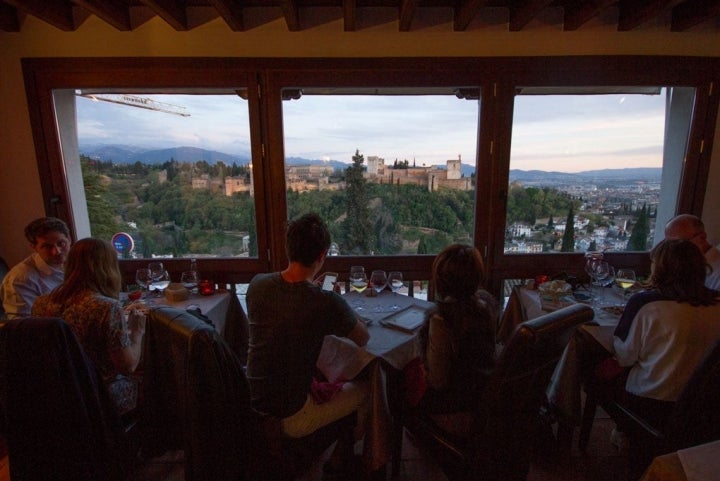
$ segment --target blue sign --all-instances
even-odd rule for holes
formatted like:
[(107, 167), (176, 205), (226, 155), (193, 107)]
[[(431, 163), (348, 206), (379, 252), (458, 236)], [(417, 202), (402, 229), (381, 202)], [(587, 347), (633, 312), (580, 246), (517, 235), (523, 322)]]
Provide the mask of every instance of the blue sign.
[(124, 232), (120, 232), (113, 235), (111, 242), (114, 247), (119, 254), (127, 254), (133, 251), (134, 247), (134, 242), (131, 236)]

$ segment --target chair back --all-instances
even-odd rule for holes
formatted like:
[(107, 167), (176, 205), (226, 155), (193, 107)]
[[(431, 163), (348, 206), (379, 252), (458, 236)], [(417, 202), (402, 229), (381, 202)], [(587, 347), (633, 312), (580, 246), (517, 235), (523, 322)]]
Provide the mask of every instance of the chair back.
[(720, 338), (708, 352), (701, 363), (696, 369), (683, 390), (663, 431), (668, 444), (666, 448), (668, 452), (682, 449), (720, 439)]
[(61, 318), (26, 318), (3, 322), (0, 328), (0, 405), (3, 409), (4, 422), (8, 446), (11, 478), (15, 480), (32, 481), (52, 480), (69, 481), (124, 480), (124, 464), (127, 460), (121, 424), (98, 373), (83, 351), (72, 330)]
[(253, 460), (252, 449), (258, 442), (258, 420), (251, 410), (249, 388), (241, 363), (233, 351), (210, 324), (189, 312), (171, 307), (157, 307), (148, 313), (143, 358), (143, 400), (141, 420), (147, 450), (159, 454), (168, 449), (183, 449), (185, 457), (185, 480), (190, 481), (229, 479), (238, 480), (247, 479), (246, 471)]
[(516, 327), (501, 353), (496, 367), (483, 390), (475, 419), (477, 423), (474, 430), (473, 448), (476, 459), (472, 464), (480, 478), (488, 480), (488, 473), (492, 473), (490, 479), (525, 479), (529, 464), (529, 453), (541, 406), (545, 399), (545, 392), (552, 374), (576, 326), (593, 319), (593, 309), (583, 304), (575, 304), (520, 324)]

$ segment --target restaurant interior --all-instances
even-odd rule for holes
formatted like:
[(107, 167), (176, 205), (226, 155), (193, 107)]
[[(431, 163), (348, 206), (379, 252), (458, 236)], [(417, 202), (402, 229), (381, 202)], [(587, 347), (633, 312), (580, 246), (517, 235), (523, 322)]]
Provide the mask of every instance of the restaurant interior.
[[(243, 287), (258, 273), (281, 270), (286, 264), (284, 240), (287, 217), (283, 103), (295, 95), (372, 94), (410, 95), (451, 94), (477, 103), (476, 159), (462, 159), (477, 168), (471, 241), (482, 252), (489, 275), (488, 291), (507, 302), (515, 285), (540, 276), (564, 275), (586, 280), (584, 253), (509, 253), (505, 251), (506, 217), (515, 98), (521, 95), (638, 93), (660, 88), (677, 93), (677, 107), (668, 95), (662, 187), (655, 229), (676, 214), (689, 212), (702, 218), (711, 243), (720, 243), (720, 149), (713, 145), (720, 137), (720, 2), (707, 0), (583, 1), (562, 0), (430, 1), (353, 1), (121, 0), (0, 0), (0, 226), (0, 257), (11, 267), (30, 253), (22, 229), (33, 218), (52, 215), (66, 221), (75, 240), (92, 235), (76, 162), (78, 149), (74, 115), (76, 91), (131, 94), (178, 93), (193, 95), (234, 93), (248, 102), (257, 249), (256, 256), (201, 258), (203, 275), (242, 304)], [(579, 427), (563, 441), (558, 423), (539, 434), (529, 454), (528, 480), (634, 480), (640, 475), (629, 454), (608, 441), (615, 423), (599, 408), (586, 448), (578, 448)], [(431, 302), (434, 288), (428, 283), (434, 254), (406, 255), (343, 255), (328, 257), (324, 269), (340, 273), (342, 282), (353, 265), (402, 272), (412, 297), (414, 288)], [(424, 449), (419, 439), (403, 428), (391, 433), (392, 460), (383, 475), (392, 480), (450, 480), (435, 452)], [(188, 469), (188, 460), (176, 451), (150, 462), (134, 479), (171, 480), (210, 479)], [(632, 268), (642, 277), (650, 271), (648, 250), (627, 252), (607, 251), (604, 258), (613, 265)], [(148, 259), (121, 259), (121, 268), (127, 284)], [(189, 259), (163, 259), (171, 276), (179, 277)], [(0, 460), (0, 481), (10, 479), (6, 452)], [(301, 479), (321, 479), (317, 462)], [(680, 93), (693, 92), (683, 105)]]

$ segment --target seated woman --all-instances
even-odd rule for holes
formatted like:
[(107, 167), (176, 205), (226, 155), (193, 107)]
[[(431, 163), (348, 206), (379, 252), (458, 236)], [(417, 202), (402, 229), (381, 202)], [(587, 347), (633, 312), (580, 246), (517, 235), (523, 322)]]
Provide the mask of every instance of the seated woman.
[(121, 277), (116, 251), (108, 241), (87, 237), (75, 243), (70, 250), (66, 263), (64, 281), (50, 293), (37, 298), (31, 310), (33, 316), (60, 317), (70, 325), (86, 353), (99, 371), (120, 414), (134, 407), (135, 397), (127, 395), (134, 385), (125, 376), (135, 371), (141, 356), (142, 340), (145, 329), (145, 317), (141, 313), (131, 312), (126, 322), (119, 299)]
[(629, 405), (633, 406), (659, 424), (665, 419), (692, 374), (714, 342), (720, 337), (720, 300), (718, 292), (707, 288), (704, 284), (708, 266), (702, 253), (694, 244), (686, 240), (663, 240), (651, 252), (651, 274), (647, 284), (648, 290), (636, 294), (629, 300), (614, 334), (614, 351), (618, 364), (629, 369), (624, 395)]
[[(495, 365), (495, 333), (498, 315), (498, 304), (494, 297), (482, 288), (486, 278), (484, 266), (480, 252), (472, 246), (455, 244), (447, 247), (436, 257), (432, 269), (432, 280), (436, 293), (436, 309), (429, 313), (420, 332), (420, 338), (428, 388), (419, 403), (418, 408), (432, 414), (470, 413), (483, 388), (485, 377)], [(471, 425), (460, 416), (434, 416), (436, 420), (449, 430), (461, 434)]]

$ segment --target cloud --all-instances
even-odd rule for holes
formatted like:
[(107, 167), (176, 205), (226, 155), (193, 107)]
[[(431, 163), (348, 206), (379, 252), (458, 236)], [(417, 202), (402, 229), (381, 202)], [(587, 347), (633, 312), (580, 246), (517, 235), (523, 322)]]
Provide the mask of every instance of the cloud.
[[(327, 95), (304, 95), (300, 99), (283, 102), (284, 149), (286, 157), (325, 158), (349, 162), (357, 149), (366, 156), (380, 156), (390, 163), (396, 160), (415, 160), (419, 165), (442, 164), (461, 155), (464, 163), (473, 164), (476, 157), (479, 103), (447, 95), (407, 96)], [(511, 168), (573, 171), (614, 167), (661, 166), (665, 115), (665, 95), (616, 95), (533, 96), (519, 95), (515, 100), (511, 146)], [(77, 97), (78, 133), (85, 143), (120, 143), (159, 148), (193, 146), (235, 154), (249, 153), (250, 147), (248, 102), (235, 95), (146, 95), (157, 101), (184, 107), (191, 116), (185, 117)]]

